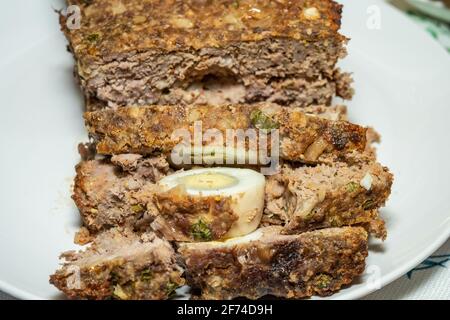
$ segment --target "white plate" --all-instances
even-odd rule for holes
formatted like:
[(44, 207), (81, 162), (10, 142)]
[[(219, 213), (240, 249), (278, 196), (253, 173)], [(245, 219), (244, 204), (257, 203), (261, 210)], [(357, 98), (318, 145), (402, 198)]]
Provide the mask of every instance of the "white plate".
[[(57, 17), (52, 11), (50, 4), (57, 8), (62, 6), (62, 0), (48, 1), (21, 0), (5, 3), (0, 12), (0, 92), (2, 100), (2, 111), (0, 117), (0, 143), (1, 147), (0, 168), (0, 289), (20, 298), (57, 298), (62, 296), (48, 283), (48, 277), (58, 266), (58, 255), (65, 250), (76, 248), (72, 241), (79, 222), (77, 211), (70, 198), (70, 187), (78, 159), (76, 144), (86, 139), (82, 118), (82, 100), (72, 77), (72, 59), (65, 49), (65, 40), (58, 30)], [(357, 95), (349, 105), (352, 119), (358, 123), (374, 125), (383, 135), (383, 142), (379, 150), (380, 160), (391, 168), (396, 177), (392, 196), (383, 213), (387, 220), (389, 231), (388, 240), (383, 244), (376, 242), (372, 245), (368, 263), (371, 276), (381, 275), (378, 283), (367, 273), (357, 283), (332, 297), (338, 299), (359, 298), (375, 290), (377, 284), (383, 286), (404, 274), (433, 252), (449, 237), (450, 225), (450, 177), (448, 129), (450, 117), (450, 57), (424, 33), (400, 14), (380, 1), (370, 0), (345, 0), (343, 32), (352, 38), (349, 47), (349, 56), (342, 65), (347, 69), (354, 71)], [(367, 20), (380, 9), (381, 30), (367, 28)]]

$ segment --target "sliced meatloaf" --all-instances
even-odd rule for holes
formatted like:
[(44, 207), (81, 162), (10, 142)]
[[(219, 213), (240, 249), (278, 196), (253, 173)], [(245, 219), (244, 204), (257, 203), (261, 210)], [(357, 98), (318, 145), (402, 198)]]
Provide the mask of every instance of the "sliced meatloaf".
[(342, 6), (330, 0), (269, 1), (247, 0), (220, 0), (216, 1), (194, 0), (171, 0), (167, 1), (149, 0), (111, 1), (91, 0), (67, 0), (68, 5), (78, 5), (82, 14), (80, 28), (70, 28), (70, 19), (61, 15), (61, 25), (76, 61), (76, 73), (89, 105), (123, 106), (157, 104), (189, 104), (215, 101), (225, 98), (224, 103), (248, 103), (268, 100), (299, 106), (305, 106), (311, 103), (328, 103), (334, 95), (351, 98), (350, 78), (348, 74), (339, 72), (336, 67), (337, 60), (346, 55), (346, 38), (339, 34)]
[[(260, 150), (277, 157), (276, 151), (279, 147), (279, 155), (281, 159), (313, 164), (320, 162), (321, 157), (328, 160), (327, 155), (335, 157), (342, 156), (352, 151), (363, 152), (366, 146), (366, 128), (343, 121), (335, 121), (305, 113), (299, 108), (282, 107), (274, 104), (265, 103), (256, 105), (198, 106), (156, 106), (120, 108), (116, 110), (108, 109), (84, 113), (88, 130), (96, 145), (98, 154), (138, 153), (145, 154), (170, 153), (183, 144), (196, 148), (208, 146), (239, 148), (232, 135), (241, 132), (243, 137), (248, 136), (245, 145), (240, 146), (247, 152), (260, 157)], [(275, 140), (275, 132), (279, 138)], [(220, 139), (216, 139), (217, 133)]]
[[(208, 76), (191, 84), (187, 88), (181, 87), (176, 87), (171, 90), (170, 94), (152, 93), (151, 98), (143, 99), (141, 86), (135, 86), (133, 95), (136, 96), (137, 101), (133, 102), (133, 106), (154, 104), (163, 105), (210, 105), (239, 104), (254, 104), (262, 102), (269, 102), (285, 106), (305, 108), (312, 105), (322, 104), (330, 107), (332, 99), (336, 96), (337, 89), (341, 87), (339, 96), (346, 99), (351, 99), (353, 92), (351, 85), (352, 80), (348, 74), (337, 71), (335, 75), (339, 75), (339, 82), (329, 81), (328, 79), (308, 80), (301, 78), (293, 78), (273, 79), (268, 82), (256, 81), (247, 85), (241, 84), (228, 77)], [(93, 97), (86, 97), (86, 111), (94, 111), (110, 107), (106, 101), (110, 100), (111, 89), (105, 96), (103, 100)], [(129, 106), (125, 100), (120, 106)]]
[[(155, 184), (159, 177), (172, 172), (163, 158), (147, 158), (137, 155), (121, 155), (112, 157), (113, 163), (108, 160), (95, 160), (82, 162), (78, 165), (73, 197), (86, 227), (93, 233), (115, 226), (125, 225), (138, 229), (146, 229), (157, 219), (158, 228), (169, 240), (190, 241), (196, 240), (191, 233), (193, 221), (198, 221), (198, 217), (208, 216), (210, 235), (209, 240), (218, 239), (227, 232), (236, 218), (231, 210), (227, 198), (210, 199), (206, 198), (187, 201), (185, 197), (177, 197), (176, 193), (160, 192)], [(289, 164), (284, 165), (280, 173), (266, 178), (265, 212), (263, 218), (263, 225), (284, 225), (284, 233), (294, 233), (321, 228), (367, 223), (377, 218), (376, 210), (384, 205), (389, 195), (392, 182), (392, 176), (387, 169), (376, 163), (366, 163), (350, 166), (338, 162), (329, 166), (305, 167), (296, 168)], [(121, 158), (138, 159), (131, 167), (127, 167)], [(149, 170), (152, 174), (146, 175)]]
[(187, 283), (192, 287), (200, 290), (200, 299), (230, 299), (241, 297), (256, 299), (268, 295), (285, 298), (301, 298), (315, 295), (326, 296), (338, 291), (343, 285), (349, 284), (365, 270), (365, 259), (368, 255), (367, 246), (368, 237), (367, 233), (363, 228), (355, 227), (333, 228), (304, 233), (299, 235), (283, 235), (279, 227), (269, 227), (260, 229), (251, 234), (241, 238), (236, 238), (223, 242), (195, 243), (186, 243), (180, 244), (179, 251), (185, 261), (186, 267)]
[(145, 204), (149, 202), (148, 195), (152, 195), (155, 191), (154, 182), (171, 172), (168, 162), (162, 157), (147, 158), (137, 155), (118, 155), (109, 160), (101, 160), (83, 161), (76, 168), (77, 173), (72, 197), (80, 211), (84, 225), (93, 233), (115, 226), (129, 225), (134, 226), (137, 220), (143, 218), (146, 208)]
[(153, 233), (147, 233), (139, 235), (126, 229), (116, 228), (99, 235), (88, 249), (78, 252), (66, 252), (62, 256), (65, 260), (63, 266), (50, 277), (50, 282), (70, 298), (75, 299), (119, 299), (128, 300), (167, 299), (174, 291), (178, 287), (184, 284), (184, 280), (181, 276), (183, 271), (181, 267), (177, 264), (175, 252), (168, 242), (159, 238)]
[(314, 167), (304, 167), (294, 168), (289, 165), (283, 167), (280, 174), (268, 177), (266, 184), (266, 206), (262, 221), (262, 225), (284, 225), (284, 233), (297, 233), (313, 229), (351, 225), (368, 222), (377, 219), (378, 215), (376, 209), (383, 207), (390, 194), (393, 181), (393, 176), (386, 167), (374, 162), (365, 164), (351, 166), (338, 162), (331, 166), (322, 165)]

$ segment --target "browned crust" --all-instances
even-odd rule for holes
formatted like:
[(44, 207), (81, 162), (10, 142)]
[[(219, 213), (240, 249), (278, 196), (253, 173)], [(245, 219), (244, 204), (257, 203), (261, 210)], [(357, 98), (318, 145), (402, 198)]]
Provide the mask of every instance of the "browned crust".
[(367, 232), (376, 237), (384, 241), (387, 237), (387, 233), (386, 224), (384, 220), (380, 215), (378, 211), (374, 211), (374, 219), (362, 224), (361, 226), (365, 228)]
[(368, 236), (364, 228), (351, 227), (320, 230), (292, 236), (280, 235), (278, 229), (268, 229), (267, 234), (262, 239), (228, 247), (220, 247), (200, 245), (182, 245), (179, 250), (185, 261), (188, 285), (201, 290), (201, 299), (229, 299), (240, 297), (255, 299), (268, 295), (286, 298), (302, 298), (314, 295), (327, 296), (337, 291), (344, 285), (350, 284), (354, 279), (364, 271), (366, 258), (368, 254), (367, 245)]
[[(342, 6), (333, 1), (323, 0), (273, 1), (239, 0), (220, 0), (216, 1), (202, 0), (177, 0), (159, 1), (155, 0), (101, 1), (68, 0), (67, 4), (80, 6), (82, 16), (81, 29), (69, 30), (66, 25), (66, 18), (61, 15), (61, 26), (68, 39), (76, 56), (88, 60), (94, 61), (100, 58), (109, 57), (127, 52), (140, 52), (152, 49), (159, 51), (178, 51), (186, 49), (201, 49), (207, 47), (217, 48), (242, 42), (250, 42), (276, 38), (290, 38), (298, 41), (313, 42), (320, 40), (337, 41), (343, 42), (345, 38), (339, 34)], [(318, 13), (312, 15), (304, 14), (306, 8), (316, 8)]]
[(170, 153), (181, 139), (176, 140), (171, 137), (175, 130), (186, 129), (193, 137), (194, 123), (200, 121), (202, 125), (201, 129), (203, 133), (208, 129), (217, 129), (226, 137), (226, 129), (255, 129), (260, 138), (261, 132), (254, 120), (253, 115), (258, 112), (270, 120), (279, 129), (280, 139), (280, 157), (285, 160), (298, 161), (308, 163), (318, 163), (319, 157), (327, 154), (335, 156), (344, 155), (352, 151), (364, 152), (366, 144), (366, 128), (343, 121), (333, 121), (303, 113), (300, 109), (261, 104), (260, 105), (210, 106), (155, 106), (120, 108), (116, 110), (103, 110), (85, 113), (86, 124), (89, 132), (96, 142), (98, 153), (103, 154), (136, 153), (143, 154)]
[(156, 237), (153, 233), (139, 235), (125, 229), (118, 228), (110, 230), (96, 238), (90, 247), (77, 253), (69, 251), (61, 256), (66, 260), (62, 267), (50, 276), (50, 283), (54, 285), (70, 299), (93, 299), (97, 300), (110, 299), (154, 300), (167, 299), (174, 289), (184, 284), (184, 280), (181, 276), (182, 270), (177, 263), (175, 253), (169, 243)]

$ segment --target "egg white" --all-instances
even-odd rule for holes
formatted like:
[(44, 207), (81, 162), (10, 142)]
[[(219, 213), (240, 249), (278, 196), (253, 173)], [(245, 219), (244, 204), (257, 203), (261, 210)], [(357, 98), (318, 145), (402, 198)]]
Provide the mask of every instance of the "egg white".
[[(232, 238), (246, 235), (257, 229), (261, 220), (264, 207), (264, 202), (265, 176), (258, 172), (250, 169), (227, 168), (221, 167), (205, 168), (182, 171), (166, 177), (158, 182), (161, 191), (167, 191), (176, 188), (182, 188), (185, 192), (186, 196), (207, 197), (231, 197), (232, 201), (232, 210), (238, 215), (238, 220), (234, 222), (230, 229), (223, 238)], [(205, 184), (200, 184), (201, 188), (185, 181), (195, 181), (195, 176), (205, 176), (207, 173), (212, 180), (217, 179), (218, 187), (211, 183), (209, 188), (204, 188)], [(225, 178), (230, 176), (232, 179)]]

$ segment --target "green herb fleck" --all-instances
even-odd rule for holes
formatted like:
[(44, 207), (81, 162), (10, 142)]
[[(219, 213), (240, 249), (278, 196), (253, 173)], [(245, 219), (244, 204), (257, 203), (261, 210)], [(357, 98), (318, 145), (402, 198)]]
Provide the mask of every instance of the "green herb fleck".
[(233, 7), (236, 9), (238, 9), (240, 5), (238, 0), (235, 0), (233, 3)]
[(201, 219), (199, 221), (191, 226), (191, 233), (194, 239), (197, 240), (210, 241), (212, 237), (212, 234), (209, 226)]
[(250, 115), (250, 119), (252, 123), (256, 128), (266, 130), (276, 129), (279, 128), (279, 124), (261, 111), (262, 110), (254, 110)]
[(351, 193), (357, 191), (359, 188), (359, 184), (358, 184), (354, 182), (351, 182), (347, 184), (347, 191)]
[(315, 280), (315, 284), (318, 288), (323, 289), (328, 288), (332, 280), (332, 279), (329, 275), (323, 274), (321, 274), (317, 276)]
[(88, 35), (86, 39), (90, 42), (93, 43), (97, 42), (98, 40), (99, 42), (100, 36), (98, 33), (94, 33), (89, 35)]
[(153, 274), (152, 270), (148, 269), (147, 269), (141, 272), (140, 280), (141, 279), (143, 281), (147, 282), (153, 279)]
[(365, 201), (363, 205), (363, 209), (365, 210), (369, 210), (374, 208), (375, 204), (375, 203), (372, 199), (368, 199), (370, 200)]
[(166, 284), (166, 292), (168, 296), (169, 297), (170, 297), (174, 295), (176, 290), (178, 287), (178, 285), (177, 284), (170, 281)]

